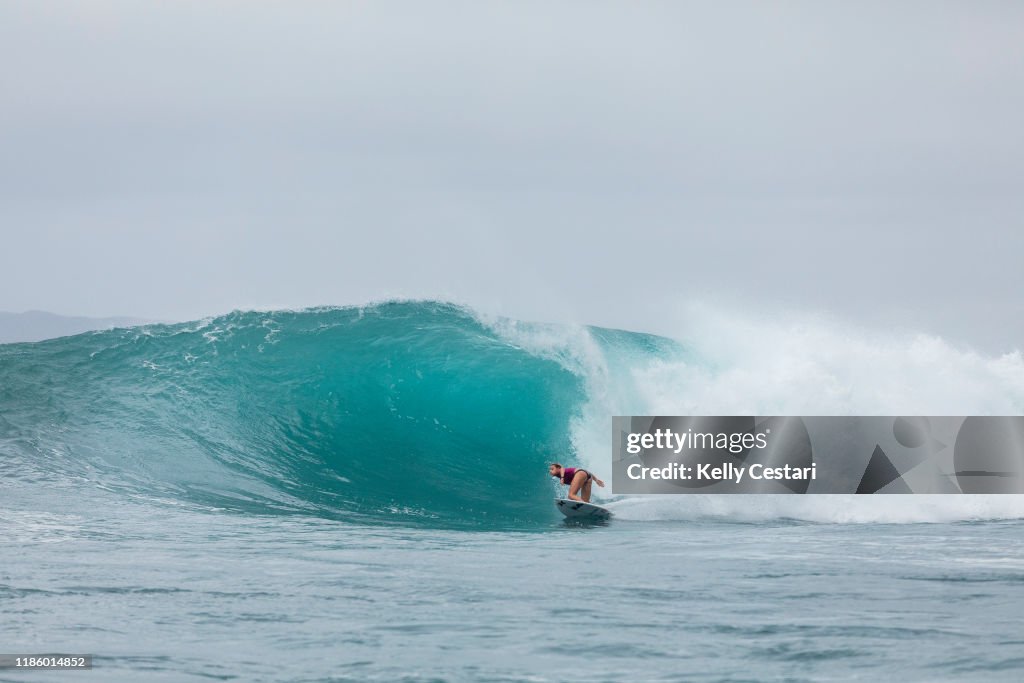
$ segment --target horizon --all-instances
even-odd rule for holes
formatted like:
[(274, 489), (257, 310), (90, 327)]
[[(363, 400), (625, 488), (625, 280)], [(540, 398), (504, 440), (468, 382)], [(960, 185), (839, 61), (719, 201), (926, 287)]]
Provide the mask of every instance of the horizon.
[[(398, 304), (436, 303), (458, 307), (482, 321), (503, 320), (535, 325), (605, 329), (659, 337), (686, 344), (708, 344), (710, 338), (724, 330), (738, 336), (753, 334), (772, 335), (784, 330), (805, 332), (809, 331), (832, 338), (833, 343), (849, 340), (881, 348), (885, 340), (908, 349), (922, 340), (934, 340), (951, 352), (965, 355), (978, 354), (990, 358), (1013, 358), (1021, 355), (1022, 347), (988, 348), (968, 341), (913, 328), (891, 329), (868, 325), (839, 317), (793, 310), (771, 317), (737, 309), (728, 310), (697, 304), (678, 309), (672, 319), (673, 325), (658, 331), (637, 328), (617, 327), (582, 321), (566, 321), (520, 318), (483, 311), (465, 302), (425, 298), (389, 298), (358, 304), (333, 305), (325, 304), (302, 307), (262, 307), (238, 308), (199, 317), (180, 320), (159, 320), (127, 315), (95, 317), (66, 315), (50, 311), (32, 310), (20, 312), (0, 311), (0, 344), (43, 341), (95, 331), (156, 325), (171, 326), (210, 321), (234, 314), (257, 313), (314, 313), (318, 311), (343, 310)], [(40, 327), (26, 329), (17, 327), (33, 314), (43, 316)], [(694, 323), (687, 327), (683, 321), (688, 314)]]

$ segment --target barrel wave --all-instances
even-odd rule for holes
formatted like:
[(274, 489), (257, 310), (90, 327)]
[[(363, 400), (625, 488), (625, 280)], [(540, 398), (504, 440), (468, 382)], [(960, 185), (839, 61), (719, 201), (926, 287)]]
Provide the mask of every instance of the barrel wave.
[[(545, 465), (553, 458), (607, 475), (611, 415), (1018, 414), (1024, 407), (1024, 357), (1018, 352), (989, 357), (924, 335), (884, 336), (818, 322), (775, 323), (719, 314), (693, 317), (676, 338), (589, 326), (531, 323), (489, 316), (468, 308), (437, 301), (401, 301), (354, 307), (261, 312), (243, 311), (192, 323), (109, 330), (31, 344), (0, 345), (0, 485), (6, 498), (52, 508), (55, 490), (71, 501), (98, 495), (107, 503), (187, 504), (244, 514), (302, 514), (364, 524), (486, 529), (544, 527), (562, 519), (550, 502), (556, 490)], [(793, 518), (827, 522), (1021, 518), (1024, 497), (902, 497), (882, 503), (869, 496), (842, 500), (810, 497), (672, 496), (611, 501), (619, 520)]]
[(201, 322), (103, 331), (37, 343), (0, 346), (0, 434), (5, 481), (33, 485), (99, 488), (130, 496), (183, 501), (237, 511), (277, 514), (304, 513), (363, 522), (435, 525), (518, 525), (550, 519), (552, 489), (544, 466), (552, 456), (573, 460), (571, 427), (587, 397), (583, 377), (557, 358), (524, 348), (462, 307), (438, 302), (394, 302), (365, 307), (234, 313)]

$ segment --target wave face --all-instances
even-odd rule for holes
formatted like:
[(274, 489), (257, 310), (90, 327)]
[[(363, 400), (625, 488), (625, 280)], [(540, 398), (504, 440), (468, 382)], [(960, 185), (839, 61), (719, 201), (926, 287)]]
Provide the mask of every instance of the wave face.
[(467, 310), (449, 304), (419, 302), (293, 312), (238, 312), (198, 323), (113, 330), (42, 342), (0, 347), (0, 429), (8, 477), (30, 483), (59, 475), (64, 483), (86, 480), (103, 488), (161, 497), (180, 497), (213, 506), (266, 511), (309, 511), (359, 520), (436, 524), (516, 523), (549, 518), (552, 506), (545, 464), (554, 456), (565, 459), (572, 450), (570, 426), (585, 398), (584, 382), (555, 357), (524, 350)]
[[(825, 325), (762, 324), (715, 314), (684, 330), (685, 346), (668, 338), (609, 329), (489, 319), (463, 307), (437, 302), (392, 302), (363, 307), (235, 313), (199, 322), (104, 331), (37, 343), (0, 346), (0, 478), (23, 491), (102, 489), (119, 495), (269, 514), (313, 514), (363, 523), (494, 528), (546, 523), (559, 518), (550, 501), (556, 490), (545, 470), (551, 458), (608, 472), (610, 415), (624, 414), (1014, 414), (1024, 409), (1024, 364), (1019, 353), (989, 359), (929, 337), (875, 338)], [(1016, 497), (945, 504), (905, 497), (881, 505), (867, 497), (841, 501), (751, 500), (745, 496), (682, 496), (612, 501), (622, 519), (795, 518), (822, 521), (920, 521), (1024, 516), (1024, 504)]]

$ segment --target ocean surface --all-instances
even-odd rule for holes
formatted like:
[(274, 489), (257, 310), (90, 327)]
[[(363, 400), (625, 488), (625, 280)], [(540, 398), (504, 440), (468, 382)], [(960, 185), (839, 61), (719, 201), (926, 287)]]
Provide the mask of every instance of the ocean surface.
[(597, 491), (616, 516), (607, 526), (567, 526), (551, 501), (560, 491), (546, 474), (550, 459), (607, 472), (611, 414), (1019, 414), (1024, 408), (1024, 365), (1019, 354), (988, 358), (932, 338), (858, 337), (830, 326), (759, 329), (750, 321), (710, 322), (675, 339), (602, 328), (517, 322), (438, 302), (394, 302), (363, 307), (236, 313), (191, 323), (119, 329), (0, 349), (0, 654), (60, 652), (94, 655), (93, 671), (0, 671), (0, 681), (963, 681), (1019, 681), (1024, 676), (1024, 505), (1018, 496), (617, 496)]

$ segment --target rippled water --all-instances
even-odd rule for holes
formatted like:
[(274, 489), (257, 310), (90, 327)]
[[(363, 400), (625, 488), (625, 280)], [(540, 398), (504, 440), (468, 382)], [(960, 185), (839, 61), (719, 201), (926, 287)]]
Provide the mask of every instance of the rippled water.
[(36, 513), (24, 505), (0, 509), (3, 534), (0, 574), (0, 637), (7, 652), (58, 651), (96, 655), (92, 672), (0, 672), (0, 680), (63, 681), (564, 681), (687, 681), (1020, 680), (1024, 675), (1024, 534), (1018, 521), (903, 524), (740, 523), (717, 521), (640, 522), (620, 519), (603, 528), (571, 528), (559, 523), (525, 532), (381, 528), (302, 517), (244, 515), (143, 501), (111, 500), (109, 505), (87, 508), (64, 503)]

